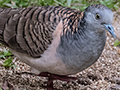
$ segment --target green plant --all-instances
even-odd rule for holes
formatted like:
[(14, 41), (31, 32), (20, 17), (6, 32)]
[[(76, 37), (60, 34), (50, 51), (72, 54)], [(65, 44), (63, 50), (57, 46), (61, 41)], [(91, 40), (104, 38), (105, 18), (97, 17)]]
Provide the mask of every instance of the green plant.
[(119, 46), (120, 45), (120, 41), (116, 40), (114, 43), (114, 46)]
[(11, 67), (15, 64), (12, 63), (13, 58), (11, 57), (10, 57), (3, 62), (3, 66), (7, 68)]
[(20, 7), (27, 7), (31, 5), (31, 0), (3, 0), (0, 2), (0, 6), (3, 7), (17, 8)]
[(81, 7), (78, 6), (80, 10), (83, 10), (87, 7), (92, 4), (102, 4), (106, 6), (111, 9), (116, 10), (120, 7), (120, 0), (75, 0), (78, 2), (76, 3), (81, 3)]
[(108, 7), (112, 9), (117, 10), (120, 6), (120, 1), (118, 0), (100, 0), (100, 3), (107, 6)]
[(2, 50), (4, 51), (0, 52), (0, 58), (4, 59), (6, 61), (3, 62), (3, 66), (7, 68), (11, 67), (15, 64), (12, 63), (13, 58), (12, 57), (12, 53), (8, 50)]
[(31, 0), (31, 2), (33, 5), (42, 6), (46, 6), (51, 5), (55, 6), (58, 5), (63, 6), (70, 7), (71, 5), (72, 0)]
[(3, 90), (1, 87), (0, 90)]
[(0, 58), (6, 59), (6, 57), (12, 56), (12, 53), (8, 50), (2, 50), (4, 51), (0, 52)]
[(117, 10), (120, 6), (120, 0), (0, 0), (0, 6), (3, 7), (9, 7), (14, 8), (21, 7), (36, 6), (46, 6), (51, 5), (55, 6), (58, 5), (62, 6), (69, 7), (77, 9), (83, 10), (87, 7), (92, 4), (102, 4), (114, 10)]

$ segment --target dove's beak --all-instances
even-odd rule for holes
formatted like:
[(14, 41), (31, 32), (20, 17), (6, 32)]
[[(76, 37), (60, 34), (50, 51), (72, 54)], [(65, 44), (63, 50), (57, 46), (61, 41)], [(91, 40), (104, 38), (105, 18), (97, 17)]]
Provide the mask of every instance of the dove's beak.
[(113, 26), (111, 25), (104, 24), (106, 28), (113, 37), (116, 38), (116, 34), (115, 34)]

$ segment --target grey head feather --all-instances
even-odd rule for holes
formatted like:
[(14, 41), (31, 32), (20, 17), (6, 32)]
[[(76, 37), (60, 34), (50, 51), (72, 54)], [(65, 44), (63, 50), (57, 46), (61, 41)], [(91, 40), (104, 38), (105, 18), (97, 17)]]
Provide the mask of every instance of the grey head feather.
[(98, 5), (100, 4), (96, 5), (93, 5), (89, 6), (86, 10), (85, 8), (84, 14), (85, 20), (87, 24), (88, 27), (90, 28), (90, 27), (94, 29), (96, 33), (104, 32), (105, 29), (109, 31), (112, 36), (115, 37), (115, 34), (113, 28), (111, 24), (112, 24), (113, 16), (113, 14), (111, 10), (105, 6), (103, 5)]

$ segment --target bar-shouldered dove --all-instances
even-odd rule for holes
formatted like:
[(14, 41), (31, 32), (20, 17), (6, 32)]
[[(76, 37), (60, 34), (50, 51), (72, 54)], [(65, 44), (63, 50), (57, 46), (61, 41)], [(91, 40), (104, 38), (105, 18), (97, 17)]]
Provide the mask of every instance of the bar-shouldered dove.
[[(106, 35), (105, 30), (109, 31), (112, 36), (115, 37), (115, 33), (112, 26), (113, 14), (111, 10), (105, 6), (103, 5), (92, 5), (88, 7), (82, 12), (78, 10), (68, 8), (59, 6), (53, 6), (33, 7), (23, 8), (13, 9), (9, 8), (5, 9), (0, 8), (0, 42), (9, 47), (12, 53), (17, 56), (21, 60), (33, 68), (33, 73), (40, 74), (38, 75), (48, 77), (49, 81), (48, 82), (48, 90), (53, 90), (52, 83), (53, 85), (52, 81), (57, 79), (62, 80), (69, 81), (70, 77), (67, 77), (67, 75), (75, 74), (85, 69), (93, 64), (100, 56), (104, 48), (106, 40)], [(73, 79), (75, 78), (70, 78)]]

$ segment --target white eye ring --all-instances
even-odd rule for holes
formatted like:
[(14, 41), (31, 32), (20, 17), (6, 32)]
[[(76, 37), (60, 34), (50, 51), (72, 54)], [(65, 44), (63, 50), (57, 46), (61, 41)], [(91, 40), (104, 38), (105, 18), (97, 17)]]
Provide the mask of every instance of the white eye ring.
[(100, 19), (100, 15), (97, 13), (95, 17), (98, 21)]

